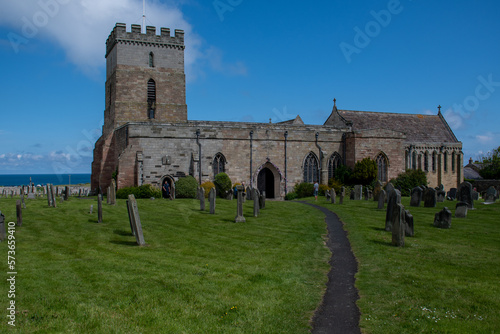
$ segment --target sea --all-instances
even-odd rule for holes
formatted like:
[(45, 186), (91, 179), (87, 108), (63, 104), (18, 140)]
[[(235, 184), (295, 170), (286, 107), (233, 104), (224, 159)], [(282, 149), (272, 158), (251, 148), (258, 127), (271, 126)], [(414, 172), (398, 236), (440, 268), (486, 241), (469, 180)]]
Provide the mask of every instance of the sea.
[(13, 174), (9, 175), (0, 175), (0, 186), (15, 186), (30, 185), (30, 180), (36, 185), (45, 185), (49, 183), (55, 185), (73, 185), (90, 183), (91, 179), (91, 174)]

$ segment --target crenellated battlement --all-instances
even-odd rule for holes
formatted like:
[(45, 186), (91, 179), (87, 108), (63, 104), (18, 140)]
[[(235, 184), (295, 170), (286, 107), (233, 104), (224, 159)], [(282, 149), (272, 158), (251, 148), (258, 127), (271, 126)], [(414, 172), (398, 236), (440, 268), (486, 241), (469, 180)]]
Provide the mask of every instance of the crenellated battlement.
[(170, 35), (170, 29), (162, 27), (160, 35), (156, 35), (156, 27), (152, 26), (147, 26), (145, 35), (141, 31), (141, 26), (136, 24), (132, 24), (130, 33), (126, 31), (126, 24), (122, 23), (116, 23), (106, 42), (106, 57), (117, 43), (129, 43), (149, 45), (155, 45), (161, 47), (167, 47), (176, 48), (184, 50), (184, 31), (176, 29), (174, 37)]

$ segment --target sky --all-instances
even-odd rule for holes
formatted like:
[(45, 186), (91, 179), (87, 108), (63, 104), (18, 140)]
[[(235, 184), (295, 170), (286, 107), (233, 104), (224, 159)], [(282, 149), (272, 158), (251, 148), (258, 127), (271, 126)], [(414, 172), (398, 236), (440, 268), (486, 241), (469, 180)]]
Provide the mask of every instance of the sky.
[[(283, 121), (300, 115), (306, 124), (323, 124), (332, 111), (334, 97), (339, 109), (419, 114), (437, 114), (438, 105), (458, 139), (463, 143), (464, 161), (481, 157), (500, 145), (500, 2), (493, 0), (438, 0), (326, 1), (198, 0), (146, 0), (146, 24), (159, 28), (184, 29), (185, 35), (186, 96), (188, 108), (188, 119), (256, 122)], [(130, 32), (130, 24), (142, 24), (143, 0), (0, 0), (0, 101), (0, 174), (90, 173), (94, 143), (101, 134), (105, 100), (105, 42), (116, 22), (126, 23)]]

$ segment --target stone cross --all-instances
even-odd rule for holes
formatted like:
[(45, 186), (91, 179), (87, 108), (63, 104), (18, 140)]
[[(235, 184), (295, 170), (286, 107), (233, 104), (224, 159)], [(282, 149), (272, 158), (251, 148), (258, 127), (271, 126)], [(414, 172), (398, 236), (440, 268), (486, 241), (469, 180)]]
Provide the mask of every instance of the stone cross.
[(215, 214), (216, 202), (216, 189), (213, 187), (212, 187), (209, 193), (209, 198), (210, 210), (210, 214)]
[(98, 196), (98, 223), (102, 223), (102, 196), (100, 193)]
[(391, 231), (392, 229), (392, 219), (394, 210), (396, 210), (396, 206), (397, 204), (401, 204), (401, 196), (400, 192), (392, 187), (392, 188), (389, 193), (388, 191), (387, 198), (388, 196), (387, 205), (387, 206), (385, 228), (386, 231)]
[(244, 188), (242, 186), (238, 186), (236, 187), (237, 191), (237, 214), (235, 218), (235, 222), (237, 223), (242, 222), (246, 222), (246, 220), (244, 216), (243, 215), (243, 192)]
[(258, 190), (259, 189), (253, 189), (252, 197), (253, 199), (254, 207), (253, 205), (254, 211), (253, 209), (254, 217), (258, 217), (258, 216), (260, 212), (260, 194)]
[(17, 222), (17, 226), (22, 226), (22, 209), (21, 202), (22, 201), (18, 200), (16, 202), (16, 210)]
[[(404, 247), (405, 243), (405, 211), (403, 205), (400, 203), (396, 203), (392, 212), (391, 222), (392, 238), (392, 244), (398, 247)], [(396, 191), (400, 192), (397, 189)]]
[(127, 205), (129, 216), (131, 228), (133, 233), (136, 237), (136, 241), (139, 246), (143, 246), (145, 245), (140, 218), (138, 210), (137, 202), (134, 195), (132, 194), (128, 196)]

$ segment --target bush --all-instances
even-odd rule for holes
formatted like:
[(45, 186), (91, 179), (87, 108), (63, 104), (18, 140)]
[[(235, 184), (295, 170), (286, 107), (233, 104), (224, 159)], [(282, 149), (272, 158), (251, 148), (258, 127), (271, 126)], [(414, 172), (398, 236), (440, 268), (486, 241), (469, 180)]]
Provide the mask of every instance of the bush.
[(390, 181), (396, 188), (399, 186), (401, 187), (401, 196), (410, 196), (409, 190), (413, 189), (415, 187), (423, 185), (427, 185), (427, 181), (426, 174), (421, 169), (415, 170), (408, 169), (403, 173), (399, 174), (397, 178)]
[(298, 199), (299, 198), (310, 197), (314, 195), (314, 186), (313, 184), (304, 182), (305, 183), (296, 184), (294, 188), (294, 192), (296, 193)]
[(293, 200), (298, 198), (296, 193), (294, 192), (290, 192), (285, 195), (285, 200)]
[(325, 193), (328, 192), (329, 192), (330, 188), (329, 189), (328, 185), (320, 184), (319, 186), (318, 195), (323, 196), (325, 196)]
[(190, 176), (185, 176), (187, 177), (180, 178), (175, 184), (176, 199), (177, 198), (196, 198), (197, 196), (198, 183), (194, 177)]
[(333, 178), (331, 178), (330, 180), (329, 178), (328, 184), (330, 188), (334, 188), (337, 195), (338, 194), (339, 194), (341, 190), (341, 188), (343, 184), (339, 181)]
[(334, 175), (334, 179), (341, 183), (342, 184), (351, 184), (352, 174), (352, 169), (345, 165), (339, 165), (335, 170)]
[(214, 182), (216, 189), (217, 193), (220, 197), (225, 198), (232, 188), (231, 187), (232, 183), (229, 177), (226, 173), (220, 173), (215, 176), (215, 178)]
[(377, 175), (377, 166), (376, 161), (368, 157), (356, 162), (353, 172), (352, 177), (355, 183), (363, 185), (369, 185), (376, 179)]
[(205, 192), (205, 198), (208, 198), (210, 190), (215, 187), (214, 183), (210, 181), (208, 181), (201, 184), (201, 187), (204, 188)]
[(133, 194), (136, 199), (145, 198), (152, 198), (150, 197), (160, 198), (162, 197), (161, 190), (154, 187), (150, 184), (146, 184), (139, 187), (126, 187), (122, 188), (117, 191), (116, 196), (119, 199), (128, 199), (128, 195)]

